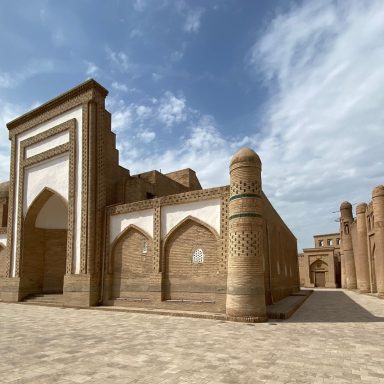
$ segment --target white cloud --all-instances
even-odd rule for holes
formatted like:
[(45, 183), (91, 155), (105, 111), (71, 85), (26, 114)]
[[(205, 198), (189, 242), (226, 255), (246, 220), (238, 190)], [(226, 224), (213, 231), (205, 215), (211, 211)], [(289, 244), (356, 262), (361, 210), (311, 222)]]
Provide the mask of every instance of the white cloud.
[(270, 95), (266, 108), (264, 119), (265, 131), (258, 149), (264, 168), (264, 186), (275, 205), (299, 238), (300, 245), (312, 246), (311, 236), (315, 233), (337, 231), (339, 226), (333, 221), (338, 215), (331, 212), (338, 209), (340, 202), (346, 199), (353, 203), (370, 198), (370, 191), (376, 184), (383, 183), (384, 106), (384, 51), (383, 47), (384, 25), (384, 3), (380, 1), (335, 2), (322, 0), (305, 2), (274, 18), (268, 26), (263, 36), (253, 47), (250, 56), (250, 62), (261, 75), (268, 86)]
[(186, 105), (186, 101), (183, 96), (177, 97), (171, 92), (166, 92), (164, 96), (161, 100), (158, 109), (158, 118), (160, 122), (164, 123), (167, 127), (171, 127), (176, 124), (186, 121), (187, 115)]
[(0, 74), (0, 88), (10, 88), (14, 87), (17, 83), (17, 80), (10, 75), (9, 73), (5, 72), (1, 73)]
[(144, 11), (147, 6), (147, 1), (145, 0), (135, 0), (133, 4), (134, 11), (135, 10), (139, 12)]
[(155, 138), (156, 137), (156, 133), (152, 131), (144, 130), (139, 132), (138, 131), (137, 137), (139, 140), (145, 142), (143, 143), (148, 143), (152, 142)]
[(122, 72), (126, 72), (125, 73), (134, 71), (134, 66), (130, 61), (127, 54), (126, 53), (121, 51), (117, 52), (114, 51), (107, 47), (106, 50), (107, 57), (110, 62), (118, 69)]
[(86, 61), (85, 60), (86, 68), (86, 75), (91, 77), (96, 75), (99, 71), (100, 70), (96, 64), (92, 62)]
[(204, 12), (204, 9), (200, 8), (195, 8), (193, 9), (189, 9), (187, 12), (184, 28), (185, 31), (191, 33), (195, 33), (199, 31), (201, 23), (201, 18)]
[(118, 81), (114, 81), (112, 84), (112, 88), (113, 88), (118, 91), (125, 92), (129, 91), (128, 90), (128, 88), (125, 84), (117, 82)]

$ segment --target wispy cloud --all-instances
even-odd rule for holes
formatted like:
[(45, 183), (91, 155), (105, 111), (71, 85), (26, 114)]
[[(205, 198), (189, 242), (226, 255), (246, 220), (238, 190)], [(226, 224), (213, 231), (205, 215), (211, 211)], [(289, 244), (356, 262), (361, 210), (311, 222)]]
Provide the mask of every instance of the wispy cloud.
[(199, 31), (201, 23), (201, 19), (204, 12), (204, 8), (194, 8), (188, 10), (186, 15), (186, 19), (184, 25), (184, 30), (187, 32), (191, 33), (195, 33)]
[(32, 59), (26, 64), (24, 66), (13, 73), (0, 71), (0, 88), (13, 88), (17, 86), (24, 81), (34, 76), (39, 74), (52, 72), (54, 69), (54, 64), (52, 60), (48, 59)]
[(332, 215), (341, 201), (347, 199), (353, 202), (369, 199), (371, 188), (383, 181), (384, 111), (384, 73), (382, 69), (384, 65), (383, 37), (384, 33), (384, 3), (380, 1), (362, 2), (352, 1), (347, 3), (321, 0), (303, 3), (292, 8), (289, 12), (277, 15), (268, 26), (263, 36), (251, 49), (250, 62), (269, 86), (270, 97), (265, 110), (265, 132), (258, 149), (264, 165), (264, 186), (279, 210), (293, 227), (295, 233), (301, 234), (305, 246), (311, 246), (310, 237), (317, 232), (339, 230), (334, 220), (337, 215)]
[(98, 66), (94, 63), (93, 62), (85, 61), (86, 67), (86, 75), (91, 77), (96, 75), (98, 74), (100, 70)]

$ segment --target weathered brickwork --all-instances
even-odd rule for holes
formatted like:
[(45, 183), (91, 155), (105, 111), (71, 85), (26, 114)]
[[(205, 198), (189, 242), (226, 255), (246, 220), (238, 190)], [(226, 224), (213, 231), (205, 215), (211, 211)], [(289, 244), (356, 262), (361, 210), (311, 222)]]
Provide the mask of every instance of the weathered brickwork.
[[(218, 267), (218, 237), (213, 230), (199, 223), (194, 220), (188, 219), (173, 231), (166, 240), (164, 248), (165, 279), (164, 280), (164, 298), (167, 300), (188, 300), (211, 301), (214, 305), (219, 274)], [(194, 254), (200, 256), (200, 259), (194, 260)]]
[[(230, 173), (230, 186), (202, 189), (194, 171), (188, 168), (165, 174), (155, 171), (134, 175), (119, 165), (115, 134), (111, 130), (111, 115), (105, 108), (105, 101), (108, 91), (92, 79), (8, 124), (11, 143), (10, 183), (0, 185), (0, 223), (7, 232), (7, 247), (1, 252), (0, 265), (3, 277), (0, 284), (4, 301), (17, 301), (36, 293), (63, 292), (64, 305), (87, 306), (102, 303), (108, 305), (128, 305), (227, 313), (229, 319), (241, 321), (261, 321), (266, 319), (265, 306), (286, 296), (298, 289), (296, 240), (262, 192), (261, 163), (256, 153), (249, 149), (241, 149), (232, 159)], [(36, 228), (36, 219), (56, 191), (46, 187), (39, 192), (25, 214), (25, 200), (30, 186), (24, 183), (26, 171), (30, 166), (49, 167), (47, 161), (68, 154), (68, 195), (63, 197), (66, 203), (67, 230), (52, 227)], [(48, 148), (46, 142), (69, 131), (69, 140)], [(25, 153), (32, 147), (40, 146), (41, 151), (29, 157)], [(42, 127), (56, 117), (60, 118), (58, 125)], [(70, 113), (77, 118), (61, 119)], [(25, 140), (18, 140), (25, 133), (30, 136)]]
[(153, 262), (153, 244), (151, 238), (136, 227), (131, 226), (122, 234), (113, 247), (112, 256), (112, 287), (111, 298), (122, 298), (126, 297), (137, 298), (148, 298), (145, 293), (149, 291), (150, 282), (149, 277), (152, 272)]

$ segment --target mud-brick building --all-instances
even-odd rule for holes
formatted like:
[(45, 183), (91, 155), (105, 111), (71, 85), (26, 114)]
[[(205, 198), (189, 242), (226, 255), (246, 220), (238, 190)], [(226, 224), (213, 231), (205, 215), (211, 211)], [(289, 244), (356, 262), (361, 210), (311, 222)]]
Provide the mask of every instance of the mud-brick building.
[(105, 108), (106, 89), (92, 79), (82, 84), (7, 124), (11, 148), (10, 181), (0, 185), (0, 245), (0, 293), (2, 301), (11, 302), (29, 299), (35, 295), (53, 295), (67, 306), (119, 305), (226, 313), (228, 319), (243, 321), (261, 321), (266, 319), (266, 305), (283, 298), (299, 288), (296, 240), (262, 192), (261, 161), (253, 150), (245, 148), (239, 150), (232, 158), (229, 171), (230, 185), (216, 188), (202, 189), (194, 171), (187, 169), (165, 174), (155, 171), (134, 175), (119, 165), (114, 134), (111, 130), (111, 115)]
[(333, 233), (329, 234), (320, 234), (314, 236), (314, 248), (303, 248), (303, 253), (299, 254), (299, 263), (300, 285), (308, 288), (319, 287), (332, 288), (341, 287), (341, 265), (340, 242), (340, 233)]
[(340, 207), (340, 225), (342, 260), (342, 286), (348, 289), (357, 289), (363, 293), (377, 293), (379, 297), (384, 298), (384, 185), (379, 185), (372, 190), (372, 199), (369, 204), (361, 203), (356, 206), (356, 214), (353, 218), (352, 205), (348, 202), (343, 202)]

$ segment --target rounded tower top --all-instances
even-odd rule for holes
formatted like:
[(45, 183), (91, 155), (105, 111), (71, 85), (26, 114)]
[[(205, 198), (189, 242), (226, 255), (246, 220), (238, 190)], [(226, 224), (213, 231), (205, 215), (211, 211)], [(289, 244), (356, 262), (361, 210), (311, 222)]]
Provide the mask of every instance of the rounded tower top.
[(231, 166), (237, 163), (243, 162), (244, 163), (252, 163), (258, 166), (259, 166), (261, 165), (261, 161), (259, 157), (255, 151), (250, 148), (246, 147), (242, 147), (244, 148), (239, 149), (232, 158), (230, 164)]
[(356, 207), (356, 214), (360, 214), (365, 213), (367, 208), (367, 204), (365, 203), (359, 203)]
[(380, 196), (384, 196), (384, 185), (379, 185), (375, 187), (372, 192), (372, 198), (378, 197)]
[(352, 205), (347, 201), (343, 201), (345, 202), (342, 202), (340, 206), (340, 210), (349, 209), (347, 210), (352, 210)]

